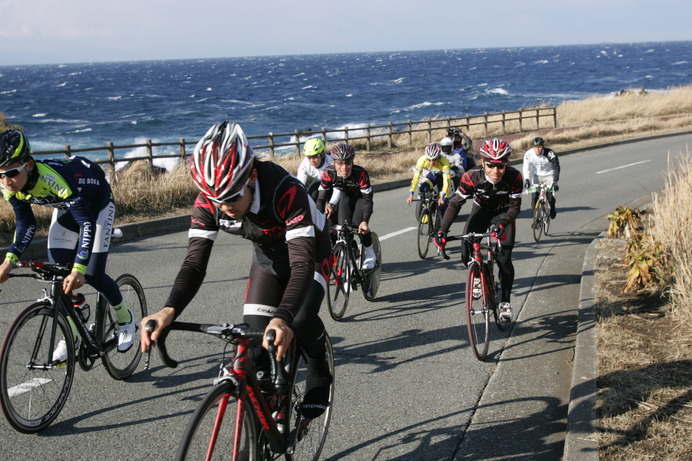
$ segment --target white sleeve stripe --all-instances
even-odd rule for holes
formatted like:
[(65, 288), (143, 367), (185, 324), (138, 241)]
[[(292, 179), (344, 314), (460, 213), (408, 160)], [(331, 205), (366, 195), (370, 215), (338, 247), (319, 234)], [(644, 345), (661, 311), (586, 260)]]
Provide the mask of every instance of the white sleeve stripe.
[(314, 227), (312, 226), (307, 226), (294, 229), (287, 231), (286, 236), (287, 241), (291, 240), (295, 238), (310, 237), (314, 237), (315, 235)]
[(218, 233), (218, 231), (208, 231), (196, 229), (189, 229), (188, 236), (188, 238), (197, 237), (209, 239), (209, 240), (214, 241), (216, 240)]

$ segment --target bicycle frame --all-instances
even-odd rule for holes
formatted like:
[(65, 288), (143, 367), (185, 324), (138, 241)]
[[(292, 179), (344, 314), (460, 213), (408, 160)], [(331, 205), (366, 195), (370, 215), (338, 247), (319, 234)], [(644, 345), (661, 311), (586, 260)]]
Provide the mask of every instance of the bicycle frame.
[[(365, 271), (360, 268), (360, 249), (358, 244), (355, 240), (354, 234), (357, 234), (358, 228), (347, 224), (333, 226), (333, 230), (336, 234), (336, 242), (345, 244), (347, 250), (347, 254), (353, 269), (354, 280), (349, 280), (354, 290), (358, 285), (362, 285), (365, 275)], [(356, 250), (358, 250), (359, 254), (356, 254)], [(355, 287), (353, 284), (355, 281)]]
[[(240, 439), (243, 425), (244, 406), (248, 405), (247, 410), (254, 414), (272, 451), (276, 454), (288, 453), (289, 441), (284, 437), (272, 415), (272, 412), (256, 378), (249, 353), (251, 348), (259, 346), (265, 332), (249, 330), (247, 324), (232, 325), (232, 324), (216, 325), (175, 322), (166, 329), (157, 342), (160, 357), (164, 364), (175, 369), (179, 364), (169, 356), (165, 344), (168, 333), (172, 330), (180, 330), (202, 332), (217, 336), (233, 346), (233, 355), (230, 365), (224, 366), (226, 355), (224, 350), (220, 375), (214, 382), (214, 387), (226, 381), (234, 385), (230, 395), (236, 400), (238, 407), (234, 428), (233, 444), (238, 451), (241, 441)], [(294, 341), (282, 361), (277, 360), (272, 345), (270, 351), (271, 375), (282, 405), (286, 403), (287, 381), (285, 374), (284, 360), (288, 360), (297, 353)], [(215, 444), (221, 429), (219, 425), (215, 425), (210, 443)], [(218, 414), (224, 414), (228, 398), (225, 398)], [(145, 368), (148, 367), (149, 360), (147, 356)], [(151, 329), (156, 327), (147, 325)]]
[[(11, 274), (11, 277), (32, 277), (49, 285), (43, 288), (43, 297), (38, 299), (39, 302), (47, 302), (53, 311), (61, 313), (67, 318), (71, 319), (79, 335), (84, 342), (87, 351), (95, 354), (94, 358), (100, 356), (116, 347), (116, 342), (114, 338), (104, 344), (93, 334), (85, 323), (80, 314), (77, 313), (68, 296), (62, 289), (62, 281), (69, 271), (66, 267), (52, 272), (47, 269), (31, 274)], [(55, 333), (57, 329), (57, 315), (52, 315), (49, 355), (54, 348), (55, 344)], [(53, 367), (52, 358), (50, 356), (43, 366), (32, 363), (27, 364), (28, 369), (45, 369)], [(100, 321), (102, 307), (101, 294), (97, 292), (97, 300), (95, 308), (95, 320)], [(27, 261), (18, 263), (19, 267), (41, 268), (36, 261)]]

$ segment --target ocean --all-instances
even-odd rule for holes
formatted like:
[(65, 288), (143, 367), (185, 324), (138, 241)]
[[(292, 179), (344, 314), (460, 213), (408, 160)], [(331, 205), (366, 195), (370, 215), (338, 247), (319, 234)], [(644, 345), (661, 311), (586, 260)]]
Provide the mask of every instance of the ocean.
[(672, 42), (388, 52), (205, 59), (12, 66), (0, 66), (0, 110), (11, 123), (21, 124), (35, 151), (58, 149), (70, 144), (73, 148), (102, 146), (111, 141), (118, 145), (141, 143), (148, 139), (158, 142), (199, 139), (211, 125), (225, 119), (240, 123), (248, 135), (291, 132), (296, 129), (351, 128), (435, 117), (460, 116), (507, 111), (544, 104), (556, 105), (565, 101), (615, 93), (622, 89), (643, 88), (650, 92), (692, 83), (692, 41)]

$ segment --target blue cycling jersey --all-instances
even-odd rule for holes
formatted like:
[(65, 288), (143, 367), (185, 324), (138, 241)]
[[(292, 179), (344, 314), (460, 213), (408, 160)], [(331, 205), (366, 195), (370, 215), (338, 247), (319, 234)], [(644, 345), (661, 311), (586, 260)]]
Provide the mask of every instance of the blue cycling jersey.
[(37, 204), (66, 211), (70, 213), (79, 227), (79, 239), (73, 268), (80, 272), (85, 273), (91, 255), (97, 216), (100, 210), (113, 201), (112, 191), (99, 165), (83, 157), (73, 157), (68, 159), (35, 160), (35, 167), (31, 172), (26, 186), (21, 191), (14, 193), (3, 189), (3, 196), (12, 206), (16, 216), (17, 224), (14, 241), (9, 247), (6, 258), (17, 262), (33, 238), (36, 227), (36, 220), (30, 204)]

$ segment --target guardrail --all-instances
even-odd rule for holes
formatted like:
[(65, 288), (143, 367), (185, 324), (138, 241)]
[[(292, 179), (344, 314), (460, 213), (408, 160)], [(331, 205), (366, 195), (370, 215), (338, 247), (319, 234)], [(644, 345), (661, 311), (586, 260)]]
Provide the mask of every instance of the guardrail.
[[(472, 116), (437, 118), (414, 122), (390, 123), (383, 125), (370, 125), (333, 129), (323, 128), (319, 131), (307, 130), (295, 130), (290, 133), (270, 133), (258, 136), (247, 136), (255, 152), (267, 154), (273, 160), (276, 156), (293, 152), (300, 154), (302, 145), (308, 138), (319, 136), (328, 143), (344, 142), (362, 145), (367, 152), (378, 146), (389, 148), (406, 146), (417, 147), (415, 134), (424, 132), (427, 144), (446, 135), (448, 128), (456, 128), (466, 132), (481, 126), (482, 137), (497, 136), (547, 128), (555, 128), (557, 124), (555, 107), (547, 106), (515, 111)], [(179, 158), (184, 162), (198, 140), (188, 141), (182, 138), (176, 142), (154, 142), (150, 139), (140, 144), (114, 145), (111, 141), (101, 147), (76, 148), (66, 145), (64, 149), (54, 150), (34, 151), (33, 155), (59, 155), (70, 157), (76, 154), (87, 153), (95, 154), (97, 163), (110, 165), (111, 178), (115, 179), (117, 163), (147, 160), (153, 168), (156, 159)], [(118, 152), (130, 152), (134, 149), (144, 149), (144, 154), (137, 156), (118, 156)], [(160, 147), (173, 147), (176, 154), (155, 152)], [(101, 153), (105, 153), (105, 158), (98, 158)]]

